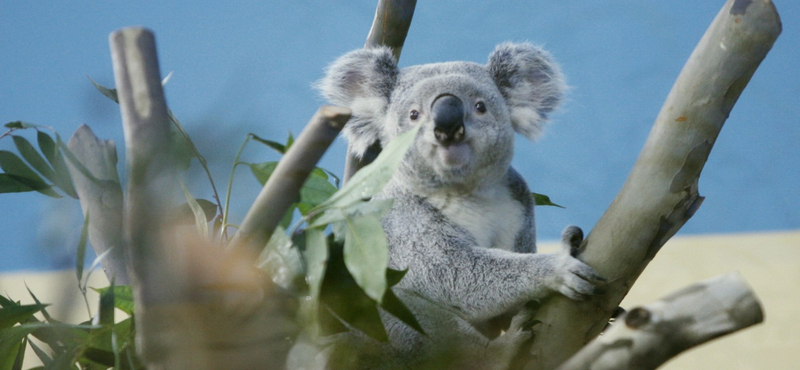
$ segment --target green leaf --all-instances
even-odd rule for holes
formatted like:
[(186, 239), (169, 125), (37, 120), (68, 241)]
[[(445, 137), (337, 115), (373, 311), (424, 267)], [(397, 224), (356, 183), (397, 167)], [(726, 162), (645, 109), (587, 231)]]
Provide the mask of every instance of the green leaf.
[(132, 290), (130, 286), (116, 285), (112, 287), (98, 288), (91, 288), (102, 296), (102, 295), (113, 289), (114, 302), (114, 306), (129, 315), (134, 315), (134, 303)]
[(345, 265), (343, 253), (343, 245), (329, 242), (329, 257), (322, 286), (320, 292), (320, 299), (319, 322), (321, 330), (321, 335), (329, 335), (347, 331), (349, 326), (357, 329), (376, 340), (384, 342), (388, 341), (388, 336), (381, 320), (376, 301), (368, 296), (358, 285)]
[(365, 216), (371, 216), (379, 219), (385, 215), (390, 210), (393, 203), (393, 199), (385, 199), (381, 200), (372, 200), (368, 202), (361, 201), (342, 208), (330, 208), (320, 215), (314, 218), (308, 227), (320, 227), (326, 225), (344, 221), (346, 217), (355, 218)]
[(389, 313), (408, 325), (415, 330), (423, 334), (425, 334), (423, 329), (413, 314), (408, 308), (394, 293), (391, 289), (387, 289), (385, 294), (381, 303), (381, 307)]
[[(59, 150), (57, 142), (47, 134), (41, 131), (37, 131), (37, 142), (40, 150), (50, 163), (54, 171), (54, 176), (51, 180), (69, 196), (77, 199), (77, 195), (75, 191), (71, 177), (63, 157)], [(78, 168), (88, 172), (82, 165)], [(95, 182), (99, 181), (95, 179)], [(88, 178), (93, 179), (93, 177)]]
[(290, 238), (286, 235), (285, 230), (279, 226), (275, 230), (266, 246), (257, 260), (256, 265), (270, 276), (275, 283), (284, 288), (293, 288), (298, 285), (303, 278), (304, 274), (304, 268), (300, 254)]
[(326, 266), (328, 259), (328, 243), (325, 235), (323, 229), (319, 228), (309, 228), (305, 230), (305, 247), (304, 254), (306, 265), (306, 281), (309, 287), (309, 296), (314, 301), (318, 300), (320, 291), (325, 273)]
[(326, 208), (337, 207), (341, 208), (362, 200), (370, 198), (379, 191), (390, 179), (402, 161), (408, 149), (412, 144), (421, 126), (417, 125), (415, 128), (398, 136), (388, 144), (374, 161), (357, 172), (353, 176), (343, 187), (326, 201), (311, 212), (317, 212)]
[(534, 200), (536, 206), (554, 206), (560, 208), (566, 208), (562, 206), (554, 203), (553, 203), (547, 195), (540, 194), (532, 192), (531, 191), (531, 195)]
[(53, 182), (54, 175), (54, 171), (41, 155), (36, 150), (28, 140), (21, 136), (13, 135), (12, 137), (18, 151), (27, 162), (37, 171), (43, 176)]
[(313, 207), (323, 203), (333, 195), (338, 189), (329, 182), (327, 175), (319, 169), (315, 169), (308, 177), (300, 191), (300, 198), (302, 202)]
[(5, 306), (0, 309), (0, 330), (9, 328), (18, 323), (24, 323), (36, 313), (42, 310), (47, 305), (37, 304), (27, 305)]
[(87, 76), (92, 84), (105, 96), (110, 99), (117, 103), (119, 102), (118, 99), (117, 89), (110, 89), (103, 86), (97, 83), (90, 77)]
[(76, 254), (76, 273), (79, 285), (83, 277), (84, 263), (88, 237), (89, 213), (87, 212), (84, 218), (84, 222), (82, 228)]
[(181, 187), (188, 204), (194, 216), (195, 225), (199, 234), (204, 238), (209, 238), (208, 221), (204, 211), (200, 204), (197, 202), (182, 182)]
[[(50, 185), (45, 182), (38, 174), (31, 169), (15, 154), (9, 151), (4, 150), (0, 150), (0, 166), (6, 174), (16, 176), (12, 179), (41, 193), (52, 197), (61, 198), (58, 194), (52, 190)], [(10, 180), (6, 180), (2, 181), (5, 183)]]
[[(172, 219), (181, 224), (191, 224), (195, 222), (195, 215), (188, 202), (177, 207), (174, 211), (174, 215)], [(216, 215), (217, 209), (217, 205), (209, 200), (201, 199), (196, 199), (197, 204), (201, 207), (206, 222), (213, 220)]]
[(408, 270), (395, 270), (388, 267), (386, 271), (387, 281), (388, 287), (392, 287), (398, 284), (406, 274), (407, 274)]
[(250, 137), (254, 140), (260, 143), (265, 145), (281, 154), (286, 154), (287, 147), (283, 144), (278, 143), (274, 141), (261, 138), (257, 135), (250, 133)]
[(285, 145), (287, 152), (294, 143), (294, 137), (292, 133), (290, 132), (289, 131), (287, 141)]
[(385, 271), (388, 264), (388, 244), (379, 218), (367, 216), (357, 217), (346, 217), (345, 222), (347, 227), (344, 248), (344, 262), (350, 272), (357, 283), (369, 297), (380, 303), (387, 288), (387, 284)]
[(300, 316), (303, 320), (307, 329), (313, 338), (319, 337), (320, 332), (319, 313), (321, 303), (320, 294), (324, 280), (329, 255), (328, 250), (328, 239), (324, 234), (324, 230), (320, 228), (311, 228), (305, 230), (303, 234), (304, 238), (304, 243), (303, 255), (306, 265), (306, 270), (305, 279), (308, 286), (308, 298), (300, 300)]
[[(9, 193), (28, 192), (47, 188), (51, 188), (49, 185), (41, 183), (32, 183), (25, 178), (19, 176), (0, 173), (0, 193)], [(44, 185), (44, 187), (37, 189), (34, 187), (39, 187)]]
[(53, 367), (50, 367), (52, 360), (48, 354), (32, 341), (29, 342), (29, 343), (31, 347), (46, 369), (50, 369)]
[(4, 127), (11, 129), (20, 129), (35, 128), (39, 126), (32, 124), (21, 121), (13, 121), (5, 124)]
[(55, 143), (51, 137), (45, 133), (41, 131), (37, 131), (37, 142), (40, 150), (51, 163), (55, 161), (57, 148)]
[(266, 184), (267, 181), (274, 171), (277, 166), (278, 162), (262, 162), (264, 163), (249, 164), (251, 171), (256, 178), (262, 186)]
[[(55, 320), (49, 315), (48, 311), (44, 308), (42, 308), (40, 312), (42, 313), (44, 317), (47, 322), (55, 322)], [(34, 294), (26, 284), (26, 288), (32, 298), (37, 305), (47, 306), (41, 303), (41, 302)]]
[(98, 323), (101, 325), (114, 325), (114, 310), (115, 306), (114, 283), (114, 278), (110, 283), (110, 289), (108, 289), (101, 294), (100, 293), (100, 298), (98, 314)]

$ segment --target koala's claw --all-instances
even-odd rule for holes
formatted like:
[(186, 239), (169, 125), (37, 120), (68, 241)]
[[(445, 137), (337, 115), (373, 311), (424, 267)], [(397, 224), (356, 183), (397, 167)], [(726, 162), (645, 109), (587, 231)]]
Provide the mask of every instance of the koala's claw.
[(521, 344), (532, 337), (531, 327), (536, 323), (533, 323), (533, 317), (536, 311), (534, 309), (524, 308), (514, 315), (508, 329), (506, 331), (502, 336), (498, 338), (507, 343)]
[(594, 295), (606, 293), (604, 287), (607, 280), (601, 276), (592, 268), (576, 258), (567, 253), (562, 252), (557, 255), (555, 263), (555, 274), (552, 288), (569, 298), (575, 300), (585, 300)]
[(581, 244), (584, 238), (583, 231), (578, 226), (572, 225), (568, 225), (562, 232), (561, 241), (563, 249), (568, 250), (571, 256), (576, 257), (580, 249)]

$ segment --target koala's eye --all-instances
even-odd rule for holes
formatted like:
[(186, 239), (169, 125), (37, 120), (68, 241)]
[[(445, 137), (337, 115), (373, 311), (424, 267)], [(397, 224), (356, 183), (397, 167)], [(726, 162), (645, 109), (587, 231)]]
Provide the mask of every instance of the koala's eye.
[(477, 102), (475, 105), (475, 109), (480, 113), (485, 113), (487, 110), (486, 106), (484, 102)]
[(410, 112), (410, 116), (409, 116), (412, 121), (416, 121), (419, 117), (419, 111), (415, 110), (411, 110)]

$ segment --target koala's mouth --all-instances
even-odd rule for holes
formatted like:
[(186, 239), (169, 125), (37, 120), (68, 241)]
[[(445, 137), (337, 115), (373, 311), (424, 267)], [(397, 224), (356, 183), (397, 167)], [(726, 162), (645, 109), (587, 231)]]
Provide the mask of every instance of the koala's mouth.
[(471, 158), (472, 150), (466, 142), (462, 142), (458, 143), (454, 143), (446, 146), (437, 146), (435, 151), (436, 155), (445, 168), (457, 169), (461, 168), (469, 164)]

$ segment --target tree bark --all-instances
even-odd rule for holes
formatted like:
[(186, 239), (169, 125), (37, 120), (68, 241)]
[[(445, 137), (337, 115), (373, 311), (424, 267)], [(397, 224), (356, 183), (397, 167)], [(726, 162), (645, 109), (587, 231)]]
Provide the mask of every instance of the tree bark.
[(126, 200), (123, 221), (135, 302), (138, 351), (150, 369), (168, 368), (178, 358), (186, 358), (190, 349), (186, 340), (179, 339), (179, 330), (173, 317), (164, 314), (165, 307), (177, 307), (186, 302), (188, 297), (181, 258), (163, 240), (172, 197), (177, 193), (176, 168), (174, 161), (168, 111), (162, 88), (154, 37), (151, 31), (141, 28), (125, 28), (110, 34), (110, 44), (126, 145), (127, 173)]
[(122, 222), (123, 210), (123, 195), (116, 167), (117, 155), (115, 144), (112, 140), (99, 140), (87, 125), (81, 125), (69, 140), (68, 147), (83, 166), (90, 171), (99, 182), (91, 181), (68, 160), (68, 167), (84, 214), (89, 216), (88, 234), (93, 248), (98, 256), (112, 249), (101, 262), (105, 273), (109, 281), (114, 280), (117, 285), (129, 285), (130, 281), (127, 270), (128, 260), (125, 252)]
[[(395, 60), (399, 59), (415, 10), (416, 0), (379, 0), (376, 10), (375, 17), (365, 44), (365, 48), (374, 48), (380, 46), (386, 46), (392, 49)], [(381, 143), (374, 143), (367, 151), (362, 158), (357, 158), (348, 151), (346, 158), (343, 180), (345, 184), (353, 174), (373, 161), (381, 151)]]
[(562, 363), (598, 334), (639, 275), (665, 242), (692, 216), (702, 201), (698, 191), (698, 178), (719, 133), (735, 102), (781, 31), (781, 23), (774, 6), (769, 0), (729, 0), (714, 20), (690, 57), (669, 94), (639, 157), (621, 191), (583, 243), (579, 257), (609, 280), (607, 293), (585, 302), (572, 302), (561, 296), (554, 297), (542, 305), (535, 318), (543, 323), (536, 327), (535, 340), (531, 348), (526, 369), (553, 369)]
[(618, 369), (639, 370), (655, 369), (668, 360), (685, 350), (722, 336), (759, 323), (763, 321), (763, 312), (756, 297), (738, 273), (731, 273), (690, 286), (646, 306), (635, 308), (619, 319), (604, 333), (559, 367), (558, 370), (614, 370)]

